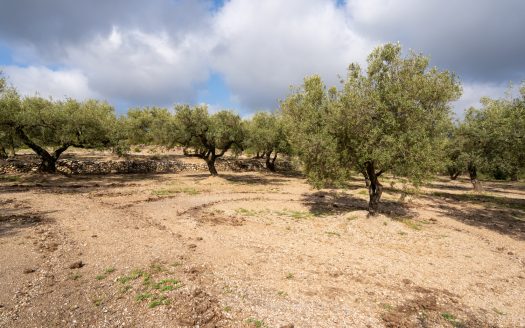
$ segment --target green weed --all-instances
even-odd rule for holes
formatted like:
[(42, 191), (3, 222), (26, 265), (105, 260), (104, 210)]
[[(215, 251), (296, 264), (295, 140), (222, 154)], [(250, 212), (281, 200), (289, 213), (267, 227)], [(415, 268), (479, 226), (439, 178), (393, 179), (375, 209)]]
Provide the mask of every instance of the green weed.
[(255, 327), (258, 328), (263, 328), (267, 327), (266, 323), (264, 321), (252, 318), (248, 318), (250, 319), (247, 319), (247, 322), (251, 324)]

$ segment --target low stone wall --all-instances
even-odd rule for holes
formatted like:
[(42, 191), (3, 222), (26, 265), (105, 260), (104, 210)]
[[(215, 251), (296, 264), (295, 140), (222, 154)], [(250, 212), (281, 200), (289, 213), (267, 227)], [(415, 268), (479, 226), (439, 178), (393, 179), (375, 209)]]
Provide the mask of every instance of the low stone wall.
[[(146, 173), (175, 173), (183, 171), (208, 171), (207, 164), (203, 161), (197, 164), (174, 160), (165, 160), (141, 159), (100, 161), (88, 160), (84, 160), (62, 159), (57, 162), (57, 170), (64, 173), (73, 175), (84, 174), (88, 175), (121, 174)], [(218, 159), (216, 162), (216, 167), (219, 172), (224, 171), (264, 171), (266, 170), (264, 161), (255, 159)], [(0, 174), (36, 172), (38, 169), (38, 162), (34, 162), (12, 159), (10, 160), (0, 160)], [(276, 163), (279, 170), (287, 171), (292, 169), (291, 163), (284, 161), (279, 161)]]

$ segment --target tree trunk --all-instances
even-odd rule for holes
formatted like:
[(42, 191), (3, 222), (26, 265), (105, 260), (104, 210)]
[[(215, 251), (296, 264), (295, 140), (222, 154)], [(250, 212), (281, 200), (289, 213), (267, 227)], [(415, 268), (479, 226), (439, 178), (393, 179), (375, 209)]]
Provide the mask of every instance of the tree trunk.
[(215, 162), (216, 158), (212, 157), (212, 158), (206, 160), (207, 165), (210, 173), (212, 176), (218, 176), (218, 173), (215, 167)]
[(4, 147), (2, 146), (0, 146), (0, 159), (7, 159), (8, 157), (8, 156)]
[(277, 155), (277, 153), (276, 152), (273, 158), (271, 158), (271, 153), (273, 152), (269, 151), (271, 152), (266, 152), (266, 167), (269, 171), (274, 172), (276, 171), (275, 162)]
[(25, 133), (21, 127), (17, 127), (16, 132), (21, 141), (34, 151), (42, 160), (38, 169), (42, 172), (49, 173), (56, 173), (56, 163), (61, 154), (71, 146), (71, 143), (66, 143), (61, 146), (54, 151), (51, 155), (47, 150), (33, 142)]
[(48, 156), (44, 155), (45, 156), (41, 156), (42, 160), (41, 165), (40, 163), (39, 169), (41, 172), (50, 173), (56, 173), (56, 164), (57, 158), (48, 154)]
[(363, 169), (361, 172), (364, 177), (365, 181), (365, 184), (368, 189), (370, 186), (370, 180), (366, 172), (366, 169)]
[(470, 179), (474, 189), (476, 192), (480, 192), (482, 191), (482, 187), (481, 183), (477, 178), (477, 170), (476, 166), (472, 163), (469, 163), (468, 166), (468, 170)]
[(448, 173), (450, 177), (451, 180), (456, 180), (457, 178), (461, 173), (460, 171), (453, 168), (448, 168)]
[(369, 205), (368, 210), (370, 215), (376, 215), (378, 210), (383, 188), (381, 184), (378, 179), (378, 178), (381, 173), (382, 172), (376, 173), (373, 160), (366, 163), (366, 172), (369, 179), (369, 184), (368, 188), (369, 192)]
[(518, 175), (518, 171), (517, 169), (513, 169), (510, 175), (511, 182), (512, 181), (518, 181), (519, 179)]

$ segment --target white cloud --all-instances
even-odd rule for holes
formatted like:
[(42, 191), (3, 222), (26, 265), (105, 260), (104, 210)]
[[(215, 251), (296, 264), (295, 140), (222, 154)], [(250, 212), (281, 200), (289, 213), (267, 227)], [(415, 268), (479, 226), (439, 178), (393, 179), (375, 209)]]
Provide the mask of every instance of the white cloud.
[[(231, 0), (215, 11), (210, 11), (210, 1), (170, 0), (100, 2), (100, 6), (86, 5), (80, 9), (92, 15), (79, 14), (78, 7), (54, 0), (44, 6), (34, 0), (10, 3), (11, 11), (27, 14), (41, 29), (28, 28), (9, 15), (0, 24), (11, 27), (1, 30), (0, 35), (7, 35), (15, 62), (29, 67), (10, 66), (6, 71), (11, 77), (10, 81), (23, 92), (75, 97), (96, 96), (120, 104), (169, 106), (176, 102), (195, 103), (211, 73), (215, 71), (224, 79), (230, 91), (230, 103), (242, 110), (272, 109), (277, 106), (277, 100), (286, 96), (290, 85), (298, 85), (306, 75), (320, 74), (328, 85), (338, 84), (338, 75), (345, 75), (348, 63), (357, 62), (364, 66), (368, 54), (378, 43), (399, 40), (405, 48), (411, 47), (432, 57), (432, 62), (441, 68), (456, 70), (464, 80), (474, 81), (465, 85), (465, 95), (454, 105), (458, 114), (484, 94), (494, 96), (505, 88), (488, 82), (518, 78), (508, 75), (523, 72), (522, 54), (525, 47), (523, 39), (511, 38), (513, 30), (522, 31), (525, 26), (519, 14), (523, 1), (511, 0), (496, 5), (490, 0), (443, 1), (391, 0), (346, 0), (346, 6), (337, 6), (336, 0), (267, 0), (263, 1)], [(57, 7), (64, 11), (63, 17), (56, 16)], [(62, 24), (50, 23), (50, 17)], [(470, 76), (468, 72), (476, 72), (477, 76)]]
[(65, 61), (69, 67), (77, 67), (86, 75), (92, 88), (110, 98), (125, 100), (141, 104), (149, 104), (170, 105), (176, 101), (188, 102), (193, 100), (196, 91), (194, 86), (207, 80), (209, 72), (207, 61), (210, 43), (205, 36), (189, 33), (175, 42), (167, 32), (147, 33), (140, 30), (122, 30), (118, 27), (114, 27), (109, 35), (101, 36), (84, 45), (67, 47)]
[(370, 43), (353, 32), (347, 24), (344, 10), (338, 9), (334, 1), (316, 0), (309, 1), (307, 6), (304, 1), (296, 0), (283, 1), (277, 0), (259, 1), (233, 0), (226, 3), (223, 9), (217, 14), (214, 26), (217, 39), (217, 45), (213, 53), (213, 67), (223, 74), (228, 85), (243, 104), (253, 107), (277, 105), (276, 99), (285, 95), (290, 84), (300, 84), (306, 75), (319, 74), (330, 84), (336, 84), (338, 74), (345, 75), (347, 66), (352, 62), (364, 62), (367, 54), (372, 47)]
[(52, 97), (55, 99), (62, 99), (69, 97), (80, 99), (94, 98), (96, 97), (100, 98), (101, 96), (89, 88), (87, 77), (80, 70), (52, 70), (48, 68), (40, 66), (19, 67), (17, 66), (6, 66), (2, 68), (8, 78), (9, 82), (15, 86), (22, 95), (27, 95), (32, 96), (37, 94), (43, 97)]
[(504, 97), (505, 93), (508, 89), (509, 85), (508, 83), (497, 84), (491, 83), (483, 83), (469, 82), (462, 85), (463, 89), (463, 93), (460, 99), (453, 103), (454, 112), (458, 118), (462, 119), (464, 116), (466, 110), (471, 107), (475, 107), (479, 108), (481, 106), (480, 99), (482, 97), (489, 97), (495, 99)]

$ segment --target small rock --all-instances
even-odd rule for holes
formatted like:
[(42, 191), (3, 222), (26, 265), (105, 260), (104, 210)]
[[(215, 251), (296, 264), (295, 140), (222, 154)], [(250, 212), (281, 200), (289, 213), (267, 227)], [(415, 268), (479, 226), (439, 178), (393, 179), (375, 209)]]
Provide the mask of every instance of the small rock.
[(187, 246), (191, 249), (194, 249), (198, 246), (195, 244), (190, 244)]
[(81, 261), (77, 261), (73, 263), (68, 267), (71, 269), (77, 269), (82, 268), (85, 264)]
[(290, 323), (290, 324), (283, 325), (279, 328), (294, 328), (294, 324), (293, 324)]
[(97, 236), (99, 235), (94, 234), (90, 237), (95, 238), (99, 237)]
[(201, 237), (197, 237), (196, 239), (197, 241), (201, 241), (204, 239)]
[(510, 255), (514, 255), (514, 253), (510, 251), (506, 254)]
[(23, 271), (24, 274), (27, 274), (32, 273), (36, 271), (36, 269), (32, 268), (25, 268)]

